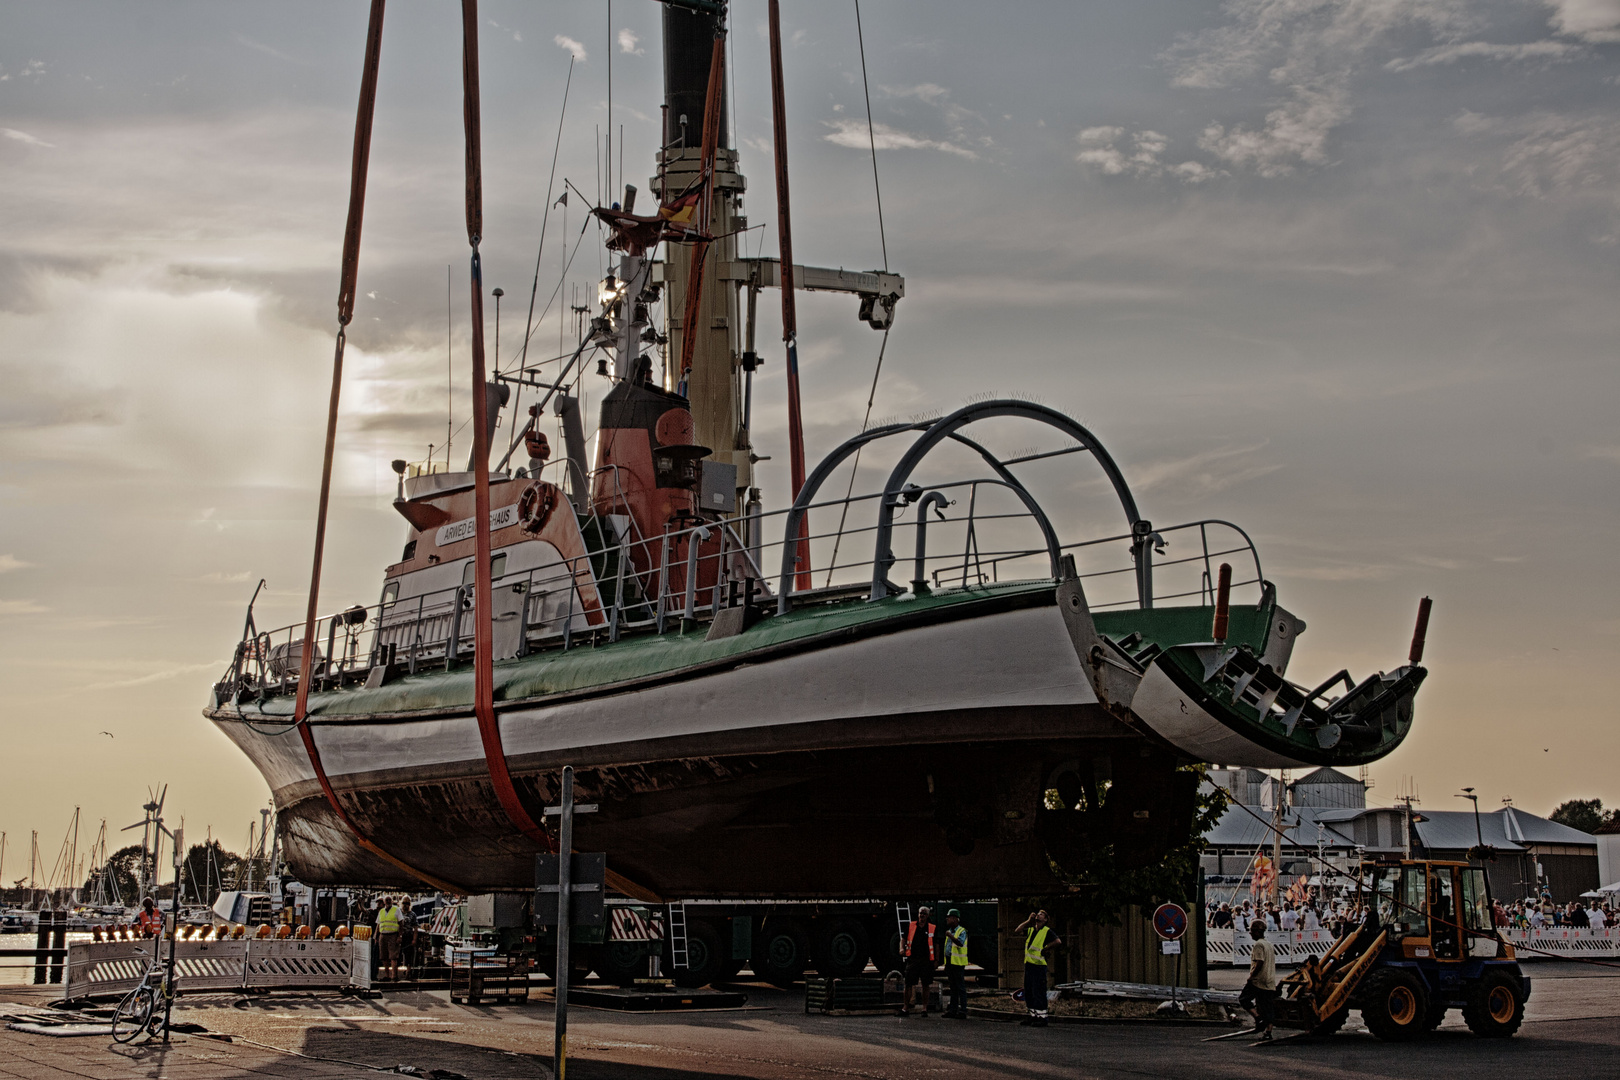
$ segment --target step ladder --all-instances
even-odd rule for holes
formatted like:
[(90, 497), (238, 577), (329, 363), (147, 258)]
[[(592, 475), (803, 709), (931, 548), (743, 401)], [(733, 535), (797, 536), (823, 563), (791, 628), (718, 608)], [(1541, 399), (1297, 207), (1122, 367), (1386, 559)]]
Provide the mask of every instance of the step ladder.
[(896, 903), (895, 908), (897, 927), (901, 944), (901, 950), (903, 954), (909, 928), (913, 920), (910, 901), (901, 901)]
[(668, 905), (668, 933), (671, 949), (672, 969), (683, 970), (688, 969), (688, 945), (687, 922), (683, 902), (673, 902)]

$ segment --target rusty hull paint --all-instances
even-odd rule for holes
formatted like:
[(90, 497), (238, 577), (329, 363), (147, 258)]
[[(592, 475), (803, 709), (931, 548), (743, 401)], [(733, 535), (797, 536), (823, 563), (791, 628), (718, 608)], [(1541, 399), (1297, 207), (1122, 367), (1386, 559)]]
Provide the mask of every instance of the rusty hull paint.
[[(1076, 757), (1136, 748), (1141, 739), (1089, 706), (1097, 715), (1097, 738), (1002, 742), (950, 742), (863, 749), (684, 758), (622, 765), (576, 765), (576, 797), (602, 808), (576, 824), (576, 848), (608, 851), (610, 868), (665, 895), (833, 898), (934, 890), (964, 897), (1047, 892), (1061, 887), (1034, 828), (1048, 771)], [(535, 847), (505, 822), (486, 775), (351, 784), (334, 781), (348, 810), (384, 847), (476, 890), (525, 889), (532, 883)], [(307, 795), (277, 804), (290, 868), (307, 884), (362, 882), (409, 887), (397, 871), (359, 848), (322, 798)], [(513, 763), (514, 781), (526, 806), (555, 802), (559, 773)], [(963, 856), (950, 850), (941, 820), (975, 822), (973, 850)], [(934, 778), (963, 773), (964, 763), (981, 782), (945, 786)], [(1015, 727), (1041, 726), (1040, 717), (1005, 718)], [(933, 726), (938, 715), (911, 717), (917, 725)]]

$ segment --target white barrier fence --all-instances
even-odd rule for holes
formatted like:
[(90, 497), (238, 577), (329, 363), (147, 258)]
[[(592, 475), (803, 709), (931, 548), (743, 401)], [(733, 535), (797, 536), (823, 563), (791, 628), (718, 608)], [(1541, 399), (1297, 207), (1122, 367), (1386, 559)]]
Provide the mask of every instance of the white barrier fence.
[[(178, 993), (265, 988), (370, 988), (370, 941), (336, 941), (244, 939), (240, 940), (180, 941), (175, 944)], [(166, 958), (170, 943), (147, 940), (69, 943), (66, 1000), (120, 996), (137, 986), (152, 963), (154, 944)]]
[[(1319, 929), (1269, 933), (1266, 938), (1274, 944), (1277, 966), (1290, 966), (1300, 964), (1309, 955), (1323, 956), (1332, 949), (1335, 940), (1330, 930)], [(1248, 967), (1253, 940), (1249, 934), (1235, 935), (1232, 929), (1208, 929), (1206, 939), (1206, 956), (1208, 965), (1227, 965)]]
[[(1595, 958), (1620, 957), (1620, 928), (1592, 929), (1569, 927), (1550, 927), (1541, 929), (1503, 931), (1509, 943), (1521, 948), (1519, 960), (1547, 959), (1566, 956)], [(1334, 938), (1329, 930), (1268, 932), (1267, 939), (1275, 946), (1277, 966), (1296, 966), (1310, 955), (1323, 955), (1332, 949)], [(1225, 965), (1246, 967), (1250, 960), (1253, 939), (1246, 933), (1238, 935), (1231, 929), (1209, 929), (1206, 938), (1206, 961), (1210, 966)]]

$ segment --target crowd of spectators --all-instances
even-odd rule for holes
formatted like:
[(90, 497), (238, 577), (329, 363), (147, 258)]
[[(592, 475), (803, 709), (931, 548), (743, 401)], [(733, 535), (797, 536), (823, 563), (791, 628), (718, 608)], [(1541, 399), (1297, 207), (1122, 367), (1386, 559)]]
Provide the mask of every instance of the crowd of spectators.
[[(1251, 922), (1262, 919), (1268, 932), (1327, 929), (1337, 936), (1360, 922), (1362, 911), (1352, 900), (1314, 896), (1302, 901), (1283, 900), (1280, 904), (1250, 900), (1223, 902), (1216, 898), (1210, 900), (1205, 911), (1209, 929), (1231, 929), (1240, 934), (1247, 933)], [(1598, 929), (1620, 927), (1620, 912), (1613, 903), (1591, 902), (1589, 906), (1581, 902), (1558, 905), (1545, 896), (1538, 899), (1533, 897), (1506, 905), (1499, 901), (1494, 903), (1494, 917), (1497, 928), (1522, 930), (1561, 927)]]

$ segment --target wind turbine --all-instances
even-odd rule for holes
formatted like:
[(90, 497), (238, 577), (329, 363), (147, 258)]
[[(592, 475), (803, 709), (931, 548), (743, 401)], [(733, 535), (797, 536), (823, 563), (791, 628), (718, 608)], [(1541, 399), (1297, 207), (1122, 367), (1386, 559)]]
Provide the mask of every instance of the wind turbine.
[(161, 792), (154, 795), (153, 790), (149, 788), (149, 801), (143, 805), (144, 816), (142, 821), (125, 827), (120, 831), (128, 831), (138, 828), (142, 829), (142, 856), (140, 890), (143, 895), (149, 894), (155, 878), (155, 869), (160, 856), (163, 835), (172, 837), (173, 833), (164, 826), (162, 819), (162, 811), (167, 789), (166, 783)]

